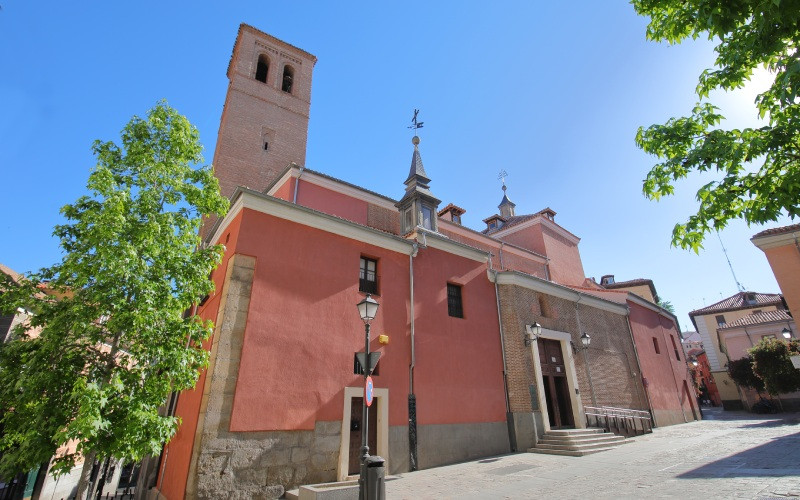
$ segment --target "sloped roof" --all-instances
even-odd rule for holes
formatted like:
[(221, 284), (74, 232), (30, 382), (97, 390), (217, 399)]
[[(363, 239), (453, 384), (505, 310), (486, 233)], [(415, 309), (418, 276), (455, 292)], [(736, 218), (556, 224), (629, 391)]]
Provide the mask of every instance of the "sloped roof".
[(792, 318), (787, 310), (782, 309), (771, 311), (764, 311), (748, 315), (739, 319), (723, 325), (718, 328), (719, 330), (762, 324), (777, 322), (783, 322), (792, 321)]
[(18, 273), (10, 268), (0, 263), (0, 273), (2, 273), (8, 276), (15, 282), (19, 282), (19, 281), (22, 276), (20, 273)]
[(791, 225), (782, 227), (772, 228), (762, 231), (753, 236), (753, 238), (757, 238), (761, 237), (770, 236), (789, 233), (796, 232), (800, 231), (800, 224)]
[[(735, 310), (771, 305), (783, 306), (783, 297), (779, 294), (769, 294), (745, 291), (736, 294), (706, 307), (689, 312), (690, 317)], [(747, 296), (752, 294), (754, 300), (748, 303)]]

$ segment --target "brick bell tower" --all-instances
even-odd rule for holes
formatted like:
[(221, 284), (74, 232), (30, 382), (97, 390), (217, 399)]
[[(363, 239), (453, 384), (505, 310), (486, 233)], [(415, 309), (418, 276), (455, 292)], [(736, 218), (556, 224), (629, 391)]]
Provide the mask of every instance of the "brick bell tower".
[(214, 172), (219, 180), (222, 194), (229, 198), (238, 185), (261, 191), (271, 183), (284, 168), (293, 162), (303, 166), (305, 161), (313, 67), (317, 60), (315, 56), (245, 24), (241, 23), (227, 72), (229, 84), (213, 161)]

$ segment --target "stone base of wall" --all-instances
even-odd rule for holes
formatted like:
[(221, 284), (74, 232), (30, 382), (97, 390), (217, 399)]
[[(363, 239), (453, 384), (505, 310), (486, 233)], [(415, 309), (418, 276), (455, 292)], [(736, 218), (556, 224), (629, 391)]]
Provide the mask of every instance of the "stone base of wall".
[(231, 433), (205, 442), (197, 463), (197, 498), (263, 499), (280, 497), (284, 491), (301, 485), (335, 481), (340, 444), (341, 421), (317, 422), (314, 431), (290, 431)]
[(469, 460), (477, 458), (509, 453), (510, 449), (507, 422), (503, 422), (462, 424), (443, 424), (418, 426), (418, 451), (420, 468), (425, 469)]
[(654, 409), (653, 414), (657, 427), (664, 427), (694, 421), (694, 415), (688, 410), (684, 419), (684, 413), (679, 410), (662, 410)]
[[(541, 421), (541, 412), (534, 413), (528, 412), (515, 412), (509, 414), (509, 418), (514, 430), (515, 441), (510, 448), (518, 452), (524, 452), (533, 447), (538, 437), (543, 435), (543, 427)], [(534, 436), (535, 428), (539, 436)], [(536, 421), (534, 425), (534, 418)]]
[(408, 426), (389, 426), (389, 452), (388, 463), (389, 467), (388, 474), (396, 474), (410, 471), (409, 444)]

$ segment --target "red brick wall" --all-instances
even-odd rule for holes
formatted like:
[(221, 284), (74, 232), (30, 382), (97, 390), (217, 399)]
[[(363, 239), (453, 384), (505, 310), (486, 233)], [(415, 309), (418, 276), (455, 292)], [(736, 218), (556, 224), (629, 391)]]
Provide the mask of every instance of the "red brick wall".
[[(531, 349), (523, 344), (525, 324), (537, 322), (547, 329), (571, 333), (573, 343), (580, 345), (580, 331), (587, 331), (592, 339), (587, 355), (589, 362), (597, 404), (617, 407), (647, 410), (640, 379), (632, 374), (637, 372), (635, 356), (625, 316), (579, 304), (581, 327), (579, 331), (574, 302), (516, 286), (502, 285), (499, 287), (501, 302), (501, 315), (504, 327), (509, 399), (512, 412), (530, 412), (531, 406), (529, 386), (534, 383)], [(579, 352), (574, 359), (583, 405), (591, 405), (591, 394), (583, 355)]]

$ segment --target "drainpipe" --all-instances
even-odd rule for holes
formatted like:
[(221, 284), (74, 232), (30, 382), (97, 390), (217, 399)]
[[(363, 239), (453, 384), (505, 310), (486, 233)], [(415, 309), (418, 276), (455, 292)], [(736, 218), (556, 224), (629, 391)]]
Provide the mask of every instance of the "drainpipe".
[[(632, 343), (636, 361), (639, 375), (639, 380), (641, 381), (643, 377), (640, 359), (638, 355), (638, 350), (632, 331), (632, 327), (630, 321), (630, 308), (628, 308), (628, 314), (626, 317), (626, 323), (628, 327), (629, 332)], [(658, 427), (653, 409), (652, 401), (650, 400), (650, 396), (648, 391), (646, 387), (643, 387), (646, 399), (647, 406), (650, 413), (653, 419), (653, 426)], [(638, 393), (638, 387), (637, 390)]]
[(550, 265), (550, 258), (546, 258), (545, 267), (545, 278), (547, 281), (551, 281), (549, 265)]
[(501, 271), (506, 269), (504, 265), (503, 258), (503, 250), (504, 242), (500, 241), (499, 256), (499, 266)]
[(417, 242), (413, 242), (409, 258), (410, 298), (410, 346), (411, 362), (409, 368), (408, 422), (409, 426), (409, 455), (410, 471), (418, 470), (417, 439), (416, 398), (414, 392), (415, 345), (415, 325), (414, 296), (414, 280), (413, 259), (417, 255), (419, 246)]
[[(496, 299), (496, 305), (497, 309), (501, 351), (503, 366), (503, 371), (502, 375), (503, 379), (505, 404), (510, 447), (512, 452), (516, 452), (516, 435), (514, 427), (513, 417), (510, 407), (509, 394), (507, 376), (507, 367), (504, 331), (501, 312), (501, 303), (499, 298), (498, 275), (498, 271), (492, 268), (491, 255), (487, 264), (490, 271), (493, 271), (494, 277), (494, 284)], [(534, 446), (538, 440), (535, 427), (535, 415), (534, 417)]]
[[(584, 360), (585, 365), (589, 384), (591, 400), (594, 407), (597, 407), (596, 398), (592, 380), (587, 351), (588, 351), (588, 346), (582, 348)], [(582, 328), (579, 311), (579, 304), (583, 296), (579, 294), (578, 299), (575, 303), (575, 310), (579, 336), (582, 334)]]
[(293, 203), (297, 205), (298, 190), (300, 178), (301, 177), (303, 173), (305, 168), (304, 166), (300, 166), (299, 168), (299, 172), (295, 182), (293, 198)]

